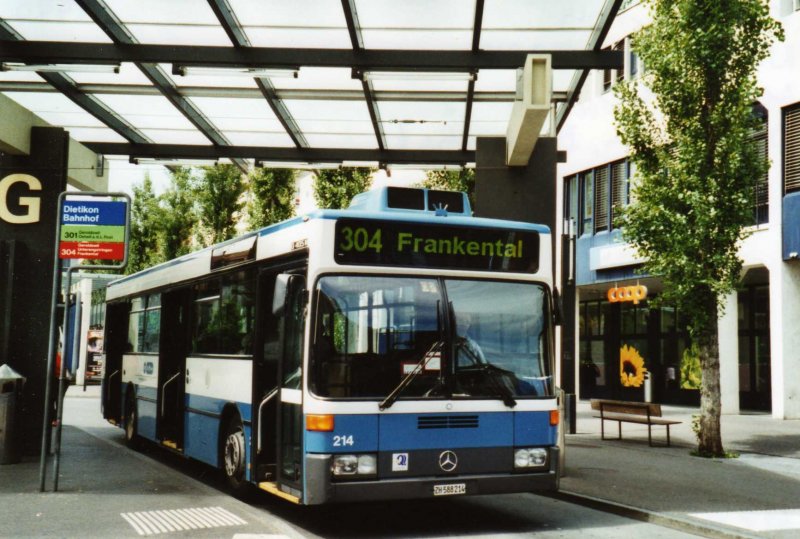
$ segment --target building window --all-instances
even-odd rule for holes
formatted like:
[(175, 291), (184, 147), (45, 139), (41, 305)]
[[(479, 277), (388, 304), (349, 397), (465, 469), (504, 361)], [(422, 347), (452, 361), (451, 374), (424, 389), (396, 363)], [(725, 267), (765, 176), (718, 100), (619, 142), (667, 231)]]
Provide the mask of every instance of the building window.
[(629, 198), (629, 169), (627, 161), (619, 161), (611, 165), (611, 228), (617, 228), (619, 225), (615, 223), (618, 214), (621, 209), (627, 206)]
[(791, 192), (800, 191), (800, 103), (790, 108), (784, 110), (783, 129), (784, 151), (784, 192), (787, 194)]
[[(624, 63), (623, 68), (616, 70), (616, 76), (615, 81), (621, 81), (625, 79), (625, 74)], [(625, 48), (625, 40), (619, 42), (613, 46), (612, 50), (617, 51), (624, 52)]]
[[(758, 178), (754, 187), (754, 224), (758, 225), (769, 222), (769, 200), (768, 177), (768, 170), (765, 170), (762, 176)], [(767, 110), (762, 106), (757, 103), (753, 110), (759, 122), (758, 128), (754, 130), (751, 136), (752, 141), (760, 158), (764, 160), (768, 159)]]
[(592, 226), (593, 222), (594, 192), (594, 175), (592, 170), (578, 175), (581, 179), (581, 184), (582, 202), (581, 207), (582, 211), (581, 220), (581, 228), (580, 235), (592, 234), (593, 230)]
[(628, 40), (629, 46), (628, 54), (629, 68), (629, 77), (632, 79), (637, 77), (639, 73), (639, 57), (637, 53), (630, 47), (631, 42), (632, 41)]
[[(612, 69), (608, 68), (603, 70), (603, 77), (602, 90), (604, 94), (609, 91), (612, 85), (613, 79), (612, 73)], [(605, 51), (609, 51), (612, 49), (609, 47), (607, 47), (602, 50)]]
[[(578, 182), (578, 176), (576, 175), (565, 178), (564, 193), (564, 219), (577, 225), (578, 221), (579, 199)], [(568, 229), (563, 232), (568, 233)]]

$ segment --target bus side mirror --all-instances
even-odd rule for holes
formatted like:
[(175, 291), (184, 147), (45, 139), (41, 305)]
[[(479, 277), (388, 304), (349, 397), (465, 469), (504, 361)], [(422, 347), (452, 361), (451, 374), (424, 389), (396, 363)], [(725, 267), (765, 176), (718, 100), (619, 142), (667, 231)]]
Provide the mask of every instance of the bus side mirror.
[(554, 325), (559, 326), (563, 325), (563, 303), (562, 298), (559, 291), (557, 287), (554, 287), (553, 294), (553, 321)]

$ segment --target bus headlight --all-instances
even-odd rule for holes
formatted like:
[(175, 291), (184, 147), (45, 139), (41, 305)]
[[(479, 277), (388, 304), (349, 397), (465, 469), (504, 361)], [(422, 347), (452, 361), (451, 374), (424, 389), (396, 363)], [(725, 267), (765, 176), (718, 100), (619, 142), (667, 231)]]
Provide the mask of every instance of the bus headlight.
[(358, 476), (373, 476), (377, 475), (377, 458), (375, 454), (348, 455), (333, 455), (332, 470), (333, 475), (337, 477)]
[(547, 464), (547, 450), (544, 448), (521, 448), (515, 450), (514, 457), (514, 464), (515, 468), (523, 468), (542, 467)]

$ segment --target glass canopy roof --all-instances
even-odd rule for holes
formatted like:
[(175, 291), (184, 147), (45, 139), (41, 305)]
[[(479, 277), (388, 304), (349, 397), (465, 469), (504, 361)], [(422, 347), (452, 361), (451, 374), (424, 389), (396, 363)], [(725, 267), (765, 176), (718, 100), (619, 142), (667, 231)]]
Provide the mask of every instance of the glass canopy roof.
[[(244, 167), (258, 161), (362, 161), (457, 164), (474, 161), (475, 137), (504, 136), (516, 93), (516, 72), (527, 52), (553, 52), (553, 121), (562, 122), (581, 85), (581, 72), (612, 60), (596, 52), (620, 0), (258, 0), (0, 0), (0, 91), (51, 124), (66, 128), (73, 138), (102, 153), (135, 157), (229, 157)], [(99, 53), (111, 53), (118, 72), (84, 72), (88, 65), (109, 59)], [(59, 70), (16, 71), (25, 64), (59, 64)], [(33, 45), (58, 45), (44, 58)], [(208, 59), (227, 52), (239, 54), (234, 61)], [(96, 44), (97, 58), (83, 53), (85, 43)], [(585, 56), (556, 56), (560, 52), (574, 52)]]

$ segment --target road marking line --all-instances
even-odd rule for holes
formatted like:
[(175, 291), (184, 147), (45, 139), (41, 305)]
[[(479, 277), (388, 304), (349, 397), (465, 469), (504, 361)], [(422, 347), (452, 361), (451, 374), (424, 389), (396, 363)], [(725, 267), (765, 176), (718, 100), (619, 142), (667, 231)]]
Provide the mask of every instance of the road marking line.
[(204, 508), (192, 508), (172, 510), (160, 510), (137, 512), (121, 513), (122, 518), (128, 522), (139, 535), (145, 536), (203, 528), (214, 528), (247, 525), (246, 521), (222, 507), (206, 507)]
[(689, 516), (753, 531), (758, 532), (783, 530), (800, 529), (800, 509), (787, 509), (783, 510), (743, 511), (707, 513), (693, 513)]

